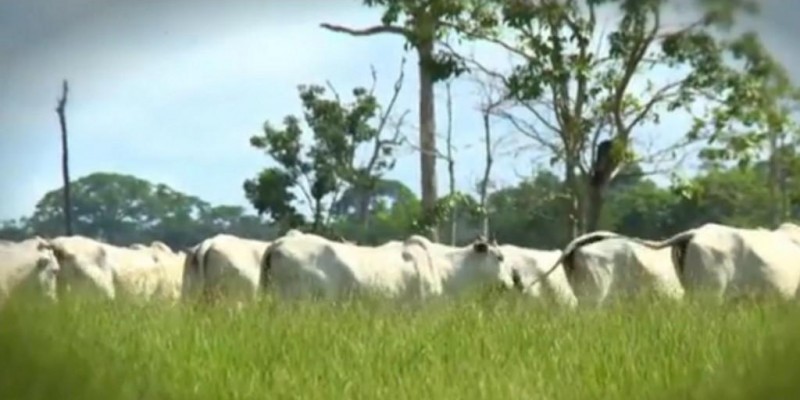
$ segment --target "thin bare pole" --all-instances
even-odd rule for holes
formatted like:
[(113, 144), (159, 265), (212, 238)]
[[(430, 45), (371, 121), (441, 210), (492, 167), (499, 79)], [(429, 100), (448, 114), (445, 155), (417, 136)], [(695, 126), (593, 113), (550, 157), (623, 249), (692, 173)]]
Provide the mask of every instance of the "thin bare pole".
[(59, 119), (61, 131), (62, 153), (62, 173), (64, 189), (63, 190), (64, 197), (63, 201), (65, 224), (65, 233), (68, 237), (73, 235), (72, 222), (72, 212), (70, 187), (69, 166), (68, 134), (65, 113), (65, 109), (67, 102), (69, 88), (67, 80), (63, 80), (62, 95), (58, 101), (58, 105), (56, 109)]

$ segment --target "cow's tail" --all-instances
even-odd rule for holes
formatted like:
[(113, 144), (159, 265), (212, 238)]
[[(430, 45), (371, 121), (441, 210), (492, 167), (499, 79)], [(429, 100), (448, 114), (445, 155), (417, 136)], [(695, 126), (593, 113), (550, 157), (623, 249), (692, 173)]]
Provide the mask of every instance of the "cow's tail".
[(184, 265), (181, 288), (181, 297), (186, 298), (191, 294), (196, 284), (198, 264), (197, 255), (200, 246), (197, 245), (186, 250), (186, 257), (184, 261)]
[[(441, 283), (432, 257), (426, 239), (420, 236), (414, 235), (404, 240), (403, 246), (402, 256), (404, 260), (413, 262), (418, 279), (418, 288), (420, 297), (427, 297), (427, 294), (432, 293), (438, 294), (441, 290)], [(424, 257), (414, 254), (420, 250), (424, 253)]]
[(207, 239), (187, 251), (186, 260), (184, 266), (184, 272), (182, 288), (182, 297), (189, 295), (193, 295), (199, 290), (202, 295), (206, 295), (207, 279), (207, 265), (206, 258), (210, 248), (213, 243), (212, 239)]
[(271, 243), (266, 248), (263, 254), (260, 262), (259, 281), (259, 288), (262, 293), (266, 292), (269, 287), (271, 282), (272, 266), (272, 258), (274, 251), (275, 246), (280, 242), (276, 241)]
[(690, 229), (676, 234), (671, 237), (661, 241), (655, 241), (633, 238), (633, 240), (640, 244), (652, 249), (662, 249), (667, 247), (671, 247), (671, 258), (679, 279), (683, 285), (684, 281), (683, 275), (685, 263), (686, 252), (688, 245), (695, 236), (697, 232), (697, 229)]
[(547, 278), (557, 267), (563, 263), (571, 263), (574, 252), (581, 247), (593, 243), (607, 239), (625, 237), (625, 236), (609, 231), (596, 231), (582, 235), (574, 239), (566, 246), (557, 260), (547, 271), (538, 276), (527, 285), (531, 287), (537, 283)]

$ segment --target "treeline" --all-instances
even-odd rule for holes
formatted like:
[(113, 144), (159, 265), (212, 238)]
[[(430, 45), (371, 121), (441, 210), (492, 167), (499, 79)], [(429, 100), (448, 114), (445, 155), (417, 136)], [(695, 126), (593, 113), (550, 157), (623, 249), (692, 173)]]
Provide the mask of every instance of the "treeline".
[[(675, 15), (674, 1), (660, 0), (625, 1), (553, 0), (538, 1), (388, 0), (362, 3), (383, 13), (374, 26), (347, 27), (323, 22), (322, 29), (363, 38), (376, 34), (398, 35), (416, 60), (419, 99), (415, 135), (406, 135), (409, 110), (395, 110), (395, 100), (403, 85), (403, 61), (391, 96), (379, 100), (374, 93), (377, 77), (345, 94), (324, 80), (298, 87), (303, 113), (264, 123), (263, 134), (251, 138), (251, 144), (274, 163), (243, 184), (247, 198), (257, 211), (284, 227), (308, 225), (315, 231), (338, 229), (374, 243), (384, 230), (398, 233), (411, 220), (411, 228), (441, 241), (474, 233), (476, 219), (481, 219), (479, 231), (528, 245), (552, 246), (585, 232), (605, 228), (646, 236), (657, 236), (709, 220), (769, 225), (793, 215), (791, 177), (796, 168), (797, 124), (792, 114), (800, 94), (783, 67), (762, 44), (756, 32), (728, 29), (755, 10), (747, 2), (717, 1), (681, 2), (681, 15)], [(484, 122), (469, 134), (486, 149), (486, 169), (474, 195), (456, 192), (454, 181), (459, 172), (458, 153), (453, 147), (451, 85), (466, 83), (476, 89), (475, 108)], [(411, 219), (406, 211), (402, 224), (373, 204), (387, 171), (393, 169), (397, 149), (404, 147), (421, 152), (421, 212)], [(528, 182), (490, 194), (500, 132), (492, 132), (496, 122), (504, 123), (503, 135), (511, 128), (527, 141), (520, 144), (551, 164), (552, 170), (534, 173)], [(659, 188), (635, 173), (640, 168), (678, 171), (684, 158), (696, 155), (705, 165), (699, 177), (687, 183), (673, 173), (670, 190)], [(437, 185), (436, 163), (447, 163), (450, 184), (445, 196)], [(474, 55), (474, 44), (494, 48), (491, 61)], [(344, 194), (352, 202), (346, 224), (337, 205)], [(657, 125), (670, 120), (673, 132), (665, 141)], [(619, 15), (615, 22), (598, 23), (598, 15)], [(510, 60), (507, 68), (495, 67), (497, 59)], [(455, 230), (446, 220), (459, 220)]]
[[(728, 29), (753, 10), (746, 1), (682, 1), (681, 19), (667, 13), (678, 2), (665, 0), (553, 1), (381, 0), (362, 3), (384, 12), (374, 27), (348, 27), (322, 23), (323, 29), (363, 37), (378, 33), (399, 35), (417, 59), (419, 104), (414, 135), (408, 135), (410, 110), (396, 109), (396, 101), (404, 85), (405, 58), (388, 97), (378, 100), (376, 71), (363, 85), (341, 93), (321, 76), (318, 82), (297, 86), (302, 113), (263, 123), (262, 133), (249, 139), (253, 149), (264, 153), (271, 163), (242, 184), (245, 196), (258, 214), (253, 215), (238, 207), (217, 207), (169, 188), (114, 174), (96, 174), (79, 180), (73, 190), (75, 229), (79, 233), (119, 243), (157, 239), (181, 247), (218, 232), (265, 238), (294, 227), (372, 244), (418, 232), (442, 242), (462, 242), (480, 233), (493, 234), (501, 241), (535, 247), (555, 247), (588, 230), (607, 229), (644, 237), (659, 237), (709, 221), (745, 226), (771, 226), (796, 217), (798, 125), (794, 116), (800, 93), (780, 63), (763, 46), (756, 32)], [(460, 166), (453, 140), (451, 85), (467, 82), (479, 90), (474, 103), (484, 122), (470, 133), (485, 149), (485, 172), (474, 193), (461, 193), (454, 187)], [(490, 190), (501, 132), (491, 129), (498, 121), (527, 140), (519, 144), (551, 164), (514, 187)], [(3, 235), (59, 234), (59, 194), (53, 191), (43, 198), (32, 217), (6, 224)], [(420, 151), (420, 200), (402, 183), (385, 179), (402, 148)], [(671, 176), (669, 188), (657, 187), (641, 169), (680, 170), (682, 160), (692, 156), (704, 163), (698, 175), (688, 181)], [(478, 43), (508, 54), (508, 69), (490, 67), (495, 62), (472, 55), (468, 49)], [(447, 163), (449, 187), (444, 196), (437, 186), (436, 164)], [(655, 140), (665, 132), (655, 128), (664, 121), (673, 121), (669, 140)], [(599, 25), (598, 16), (609, 12), (621, 17)], [(691, 121), (684, 127), (674, 121)]]
[[(161, 240), (175, 248), (183, 248), (218, 233), (229, 233), (241, 236), (271, 240), (286, 228), (237, 206), (213, 206), (199, 198), (176, 191), (163, 184), (152, 183), (132, 176), (108, 173), (95, 173), (76, 180), (72, 185), (76, 233), (123, 245)], [(612, 181), (606, 206), (600, 222), (601, 228), (647, 238), (660, 238), (705, 222), (715, 222), (753, 227), (774, 225), (776, 204), (765, 181), (768, 170), (764, 162), (750, 168), (707, 167), (691, 183), (691, 192), (678, 187), (659, 187), (634, 168), (625, 171)], [(490, 230), (500, 242), (535, 248), (562, 247), (571, 235), (564, 218), (569, 205), (564, 182), (551, 172), (543, 169), (516, 185), (500, 189), (489, 195), (487, 203)], [(421, 204), (416, 195), (401, 182), (384, 180), (363, 214), (357, 196), (343, 195), (333, 208), (329, 224), (323, 232), (332, 237), (342, 236), (360, 243), (377, 244), (420, 232)], [(53, 237), (63, 234), (62, 188), (46, 193), (37, 204), (33, 215), (16, 221), (6, 221), (0, 229), (0, 239), (19, 240), (34, 234)], [(465, 208), (456, 218), (456, 243), (467, 242), (482, 232), (482, 216)], [(785, 204), (789, 205), (780, 220), (798, 218), (800, 189), (793, 173), (787, 176)], [(451, 220), (445, 217), (440, 228), (441, 241), (450, 242)], [(303, 229), (313, 229), (311, 223)]]

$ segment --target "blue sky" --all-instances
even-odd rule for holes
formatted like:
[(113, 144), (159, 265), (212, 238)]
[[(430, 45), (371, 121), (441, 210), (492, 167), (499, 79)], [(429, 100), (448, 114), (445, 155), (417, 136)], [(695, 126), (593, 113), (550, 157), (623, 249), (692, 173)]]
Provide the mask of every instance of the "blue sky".
[[(359, 6), (360, 0), (338, 0), (283, 3), (267, 1), (200, 1), (4, 0), (0, 2), (0, 92), (0, 189), (0, 220), (30, 214), (36, 201), (46, 192), (61, 186), (58, 122), (54, 109), (62, 78), (68, 78), (72, 88), (67, 108), (71, 151), (71, 172), (73, 179), (101, 170), (132, 174), (198, 196), (214, 204), (237, 204), (249, 207), (243, 195), (242, 182), (270, 163), (266, 157), (248, 145), (249, 137), (260, 132), (264, 120), (280, 122), (284, 115), (299, 112), (296, 85), (303, 83), (323, 83), (328, 78), (342, 94), (357, 85), (370, 85), (369, 64), (375, 65), (379, 75), (378, 99), (388, 100), (403, 52), (401, 39), (389, 35), (358, 39), (318, 29), (319, 22), (333, 22), (355, 26), (374, 24), (379, 13)], [(462, 82), (454, 87), (457, 186), (470, 191), (482, 172), (481, 122), (473, 87)], [(535, 158), (531, 151), (513, 154), (512, 149), (531, 142), (511, 134), (511, 127), (497, 124), (495, 133), (507, 135), (492, 177), (500, 185), (513, 184), (532, 169)], [(797, 66), (800, 59), (793, 51), (791, 21), (785, 22), (787, 12), (774, 12), (761, 34), (784, 61)], [(405, 150), (390, 177), (402, 180), (413, 190), (419, 192), (418, 154)], [(397, 109), (412, 109), (411, 121), (416, 121), (416, 57), (408, 53), (405, 84)], [(676, 117), (654, 129), (656, 137), (683, 132), (684, 119)], [(507, 65), (506, 57), (496, 51), (482, 51), (481, 57), (497, 59), (496, 65)], [(440, 192), (446, 192), (446, 165), (442, 162), (439, 167)], [(439, 129), (444, 129), (444, 104), (442, 95), (438, 101)]]

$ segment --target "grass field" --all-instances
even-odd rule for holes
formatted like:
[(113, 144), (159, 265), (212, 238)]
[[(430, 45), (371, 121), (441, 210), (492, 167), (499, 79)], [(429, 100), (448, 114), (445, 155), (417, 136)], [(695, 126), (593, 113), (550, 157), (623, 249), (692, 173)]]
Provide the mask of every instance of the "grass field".
[(0, 315), (0, 399), (17, 399), (474, 399), (761, 399), (800, 398), (800, 311), (788, 305), (747, 305), (712, 307), (696, 303), (673, 305), (648, 302), (573, 312), (545, 309), (512, 297), (408, 306), (372, 301), (355, 301), (344, 304), (296, 304), (280, 306), (266, 301), (237, 312), (224, 306), (201, 309), (179, 306), (92, 303), (88, 301), (68, 301), (49, 307), (26, 301), (12, 302)]

